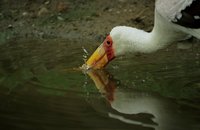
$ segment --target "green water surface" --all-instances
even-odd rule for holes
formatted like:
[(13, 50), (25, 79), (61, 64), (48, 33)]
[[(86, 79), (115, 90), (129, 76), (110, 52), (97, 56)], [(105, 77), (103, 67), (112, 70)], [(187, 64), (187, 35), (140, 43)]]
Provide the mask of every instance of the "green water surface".
[(194, 43), (190, 49), (185, 50), (177, 49), (176, 45), (172, 45), (166, 49), (161, 50), (152, 54), (142, 54), (135, 56), (130, 55), (118, 58), (106, 67), (105, 71), (110, 75), (112, 81), (116, 83), (116, 88), (114, 92), (114, 101), (109, 101), (104, 94), (100, 93), (92, 80), (88, 75), (77, 69), (80, 66), (84, 63), (85, 53), (83, 50), (84, 47), (90, 54), (95, 50), (96, 46), (91, 42), (85, 42), (81, 43), (73, 41), (61, 40), (27, 40), (23, 41), (14, 41), (1, 45), (0, 52), (0, 130), (34, 130), (38, 129), (45, 130), (112, 130), (200, 130), (200, 44)]

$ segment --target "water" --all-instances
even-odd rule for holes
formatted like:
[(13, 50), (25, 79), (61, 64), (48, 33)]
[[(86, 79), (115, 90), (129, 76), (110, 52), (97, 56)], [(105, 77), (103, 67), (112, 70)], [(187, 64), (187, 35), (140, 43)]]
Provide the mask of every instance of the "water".
[(192, 48), (185, 50), (177, 49), (175, 45), (155, 53), (146, 55), (128, 56), (116, 59), (105, 70), (93, 71), (89, 71), (87, 75), (83, 73), (77, 68), (84, 63), (84, 59), (87, 58), (86, 51), (90, 54), (94, 51), (96, 45), (91, 42), (86, 41), (82, 43), (73, 41), (59, 40), (30, 40), (26, 41), (12, 41), (0, 46), (0, 65), (0, 129), (30, 130), (41, 129), (73, 129), (80, 130), (84, 129), (99, 130), (134, 130), (132, 129), (141, 130), (199, 130), (200, 128), (200, 66), (200, 44), (193, 44)]

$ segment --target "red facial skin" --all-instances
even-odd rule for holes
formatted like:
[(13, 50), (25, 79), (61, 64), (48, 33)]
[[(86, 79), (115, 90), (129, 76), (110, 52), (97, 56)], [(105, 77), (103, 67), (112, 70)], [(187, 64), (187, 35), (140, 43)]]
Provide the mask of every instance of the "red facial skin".
[(107, 57), (109, 62), (115, 58), (113, 47), (113, 43), (112, 39), (110, 35), (108, 35), (104, 41), (103, 44), (103, 46), (107, 55)]
[[(113, 46), (113, 43), (112, 38), (109, 34), (104, 41), (103, 44), (103, 46), (104, 48), (109, 62), (115, 58)], [(105, 87), (105, 89), (107, 93), (106, 98), (107, 96), (107, 99), (111, 102), (114, 100), (114, 96), (115, 84), (114, 82), (109, 82)]]

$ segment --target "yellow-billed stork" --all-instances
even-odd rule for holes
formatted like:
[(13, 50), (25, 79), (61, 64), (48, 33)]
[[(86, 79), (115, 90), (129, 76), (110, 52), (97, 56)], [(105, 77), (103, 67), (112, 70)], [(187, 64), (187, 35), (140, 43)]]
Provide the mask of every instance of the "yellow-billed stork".
[(130, 27), (124, 26), (120, 26), (114, 27), (104, 41), (91, 56), (86, 63), (87, 68), (91, 68), (98, 69), (103, 67), (116, 57), (130, 53), (150, 53), (163, 48), (173, 42), (183, 40), (189, 37), (189, 36), (193, 36), (200, 39), (200, 0), (157, 0), (155, 5), (155, 12), (154, 27), (151, 32), (146, 32), (142, 30)]

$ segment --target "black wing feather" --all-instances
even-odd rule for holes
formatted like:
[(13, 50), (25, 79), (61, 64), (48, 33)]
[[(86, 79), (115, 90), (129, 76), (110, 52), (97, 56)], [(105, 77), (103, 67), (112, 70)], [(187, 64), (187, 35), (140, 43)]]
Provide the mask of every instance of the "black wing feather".
[(200, 0), (194, 0), (192, 4), (180, 12), (182, 16), (183, 17), (179, 18), (176, 15), (175, 21), (171, 21), (174, 23), (185, 27), (196, 29), (200, 28)]

